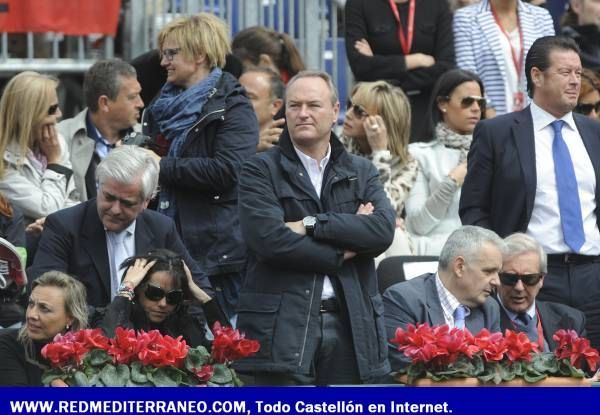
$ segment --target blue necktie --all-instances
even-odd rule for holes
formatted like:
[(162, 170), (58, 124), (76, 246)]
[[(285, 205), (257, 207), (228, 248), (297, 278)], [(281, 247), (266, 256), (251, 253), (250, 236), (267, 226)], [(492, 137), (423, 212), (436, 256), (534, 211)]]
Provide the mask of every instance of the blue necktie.
[(585, 241), (580, 201), (578, 193), (578, 187), (571, 157), (567, 146), (562, 136), (561, 130), (564, 124), (563, 120), (556, 120), (550, 124), (554, 130), (554, 137), (552, 149), (553, 153), (555, 177), (556, 181), (561, 222), (564, 240), (573, 252), (577, 253)]
[(463, 305), (459, 305), (454, 311), (453, 315), (454, 319), (454, 327), (460, 329), (464, 329), (465, 327), (465, 317), (466, 311), (464, 306)]

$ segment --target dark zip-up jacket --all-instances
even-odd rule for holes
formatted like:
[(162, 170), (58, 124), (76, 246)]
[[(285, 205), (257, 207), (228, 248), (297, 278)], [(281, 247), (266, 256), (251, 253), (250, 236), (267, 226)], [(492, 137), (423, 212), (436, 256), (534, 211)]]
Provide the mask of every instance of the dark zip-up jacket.
[[(245, 267), (246, 249), (241, 236), (237, 205), (238, 174), (242, 163), (256, 152), (258, 140), (258, 124), (251, 104), (236, 79), (228, 73), (223, 73), (196, 122), (188, 131), (180, 157), (162, 157), (160, 164), (159, 185), (168, 186), (175, 195), (177, 210), (175, 221), (187, 249), (208, 276), (240, 271)], [(156, 138), (160, 133), (150, 111), (145, 111), (142, 124), (144, 134)]]
[[(284, 131), (278, 146), (252, 157), (244, 166), (241, 173), (239, 203), (242, 232), (249, 249), (248, 269), (238, 305), (238, 326), (248, 338), (258, 340), (262, 346), (258, 354), (238, 362), (239, 370), (309, 374), (312, 358), (306, 351), (314, 348), (319, 328), (319, 310), (324, 275), (336, 278), (347, 305), (356, 357), (362, 381), (369, 382), (389, 372), (382, 300), (378, 292), (373, 258), (387, 249), (394, 237), (395, 214), (380, 182), (377, 171), (369, 160), (347, 153), (335, 135), (331, 135), (331, 157), (326, 168), (320, 199), (316, 194), (309, 176), (295, 152), (288, 134)], [(290, 230), (284, 223), (300, 220), (309, 215), (316, 216), (317, 222), (313, 236), (302, 236)], [(376, 207), (372, 215), (356, 215), (359, 204), (370, 202)], [(358, 253), (354, 258), (344, 261), (344, 249)]]

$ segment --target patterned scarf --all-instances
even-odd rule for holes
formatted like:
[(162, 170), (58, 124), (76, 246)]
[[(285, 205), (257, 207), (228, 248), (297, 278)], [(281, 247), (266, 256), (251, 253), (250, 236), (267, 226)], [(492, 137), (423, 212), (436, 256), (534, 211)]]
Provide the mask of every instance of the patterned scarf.
[(472, 134), (464, 135), (459, 134), (452, 130), (443, 122), (439, 122), (436, 126), (435, 131), (435, 138), (446, 147), (454, 149), (460, 150), (459, 164), (465, 161), (472, 141)]
[[(169, 149), (168, 156), (177, 158), (181, 156), (181, 151), (187, 136), (187, 132), (197, 121), (205, 104), (213, 93), (216, 85), (222, 74), (222, 70), (216, 66), (206, 78), (187, 89), (183, 89), (171, 83), (167, 83), (162, 89), (160, 95), (153, 104), (150, 110), (159, 127), (160, 132), (171, 142)], [(159, 198), (159, 211), (174, 219), (176, 212), (176, 202), (173, 192), (166, 186), (162, 186)]]

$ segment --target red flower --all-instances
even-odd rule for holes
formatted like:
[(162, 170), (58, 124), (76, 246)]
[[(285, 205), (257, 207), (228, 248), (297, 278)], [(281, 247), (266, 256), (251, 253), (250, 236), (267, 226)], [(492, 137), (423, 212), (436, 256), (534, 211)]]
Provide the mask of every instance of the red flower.
[(501, 333), (490, 333), (487, 329), (483, 328), (474, 338), (474, 344), (482, 351), (484, 359), (489, 362), (492, 361), (500, 361), (502, 360), (507, 349), (506, 343)]
[(554, 353), (557, 358), (562, 359), (569, 359), (570, 363), (575, 367), (581, 369), (584, 360), (586, 361), (588, 366), (591, 371), (595, 371), (600, 360), (600, 356), (597, 349), (591, 347), (589, 340), (578, 336), (574, 330), (559, 330), (553, 335), (553, 339), (557, 342), (557, 347)]
[(537, 343), (531, 342), (525, 333), (521, 332), (519, 333), (509, 330), (505, 330), (505, 340), (507, 348), (506, 355), (510, 361), (531, 361), (531, 352), (535, 353), (539, 351), (539, 347)]
[(55, 367), (63, 367), (74, 364), (76, 365), (80, 364), (88, 350), (82, 342), (77, 341), (77, 337), (74, 333), (70, 332), (64, 335), (57, 335), (52, 343), (45, 345), (42, 350), (42, 356), (49, 361)]
[(211, 356), (215, 362), (222, 363), (231, 362), (246, 357), (259, 351), (260, 347), (260, 343), (254, 340), (245, 339), (245, 336), (238, 331), (230, 327), (222, 327), (219, 322), (216, 322), (213, 327), (214, 340), (212, 345)]
[(204, 365), (200, 370), (193, 368), (191, 369), (194, 374), (201, 382), (205, 382), (209, 381), (212, 377), (214, 373), (214, 369), (212, 365)]
[(103, 333), (101, 329), (97, 328), (98, 329), (87, 329), (78, 331), (77, 333), (80, 333), (82, 342), (87, 346), (89, 350), (93, 349), (97, 349), (108, 350), (110, 345), (110, 341)]
[(139, 345), (135, 331), (131, 329), (126, 329), (118, 326), (115, 331), (115, 337), (110, 340), (110, 344), (108, 352), (113, 358), (113, 362), (121, 364), (129, 364), (136, 356), (139, 350), (140, 343)]
[(441, 363), (444, 365), (448, 365), (456, 361), (460, 355), (464, 355), (470, 359), (479, 351), (479, 347), (474, 344), (474, 340), (472, 334), (466, 329), (460, 329), (454, 328), (438, 337), (437, 343), (440, 348), (444, 350), (447, 356)]
[(180, 368), (182, 367), (188, 352), (188, 347), (181, 335), (175, 339), (167, 335), (162, 336), (158, 330), (153, 330), (147, 333), (140, 330), (137, 340), (141, 339), (143, 346), (138, 353), (139, 360), (145, 365), (150, 365), (156, 367), (174, 366)]

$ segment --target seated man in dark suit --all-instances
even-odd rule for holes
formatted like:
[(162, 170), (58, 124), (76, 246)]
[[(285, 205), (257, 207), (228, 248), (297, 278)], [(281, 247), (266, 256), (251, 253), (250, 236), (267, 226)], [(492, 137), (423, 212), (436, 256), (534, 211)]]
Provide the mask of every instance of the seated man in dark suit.
[[(432, 326), (446, 324), (451, 327), (466, 328), (475, 334), (485, 327), (492, 332), (500, 332), (498, 304), (490, 296), (499, 284), (499, 272), (502, 266), (504, 243), (494, 232), (476, 226), (463, 226), (452, 233), (443, 247), (439, 257), (438, 273), (434, 274), (425, 274), (405, 282), (393, 285), (385, 291), (383, 298), (384, 305), (387, 339), (393, 338), (398, 327), (405, 329), (410, 324), (426, 323)], [(398, 370), (408, 362), (394, 344), (388, 342), (390, 363), (393, 370)]]
[(580, 311), (568, 306), (558, 303), (536, 300), (537, 295), (542, 287), (544, 278), (547, 271), (547, 256), (539, 243), (532, 237), (523, 233), (516, 233), (505, 238), (506, 248), (503, 265), (503, 269), (500, 275), (500, 285), (497, 298), (500, 304), (501, 319), (500, 323), (502, 331), (507, 329), (526, 332), (531, 341), (538, 342), (540, 350), (552, 351), (556, 348), (556, 344), (552, 337), (555, 332), (560, 329), (573, 329), (581, 336), (585, 336), (585, 315)]
[(147, 151), (138, 147), (125, 145), (112, 150), (98, 166), (96, 173), (98, 185), (98, 197), (48, 216), (34, 262), (27, 272), (32, 280), (49, 270), (63, 271), (77, 277), (86, 287), (88, 304), (97, 307), (106, 306), (119, 291), (123, 270), (118, 267), (129, 256), (145, 254), (150, 250), (158, 248), (167, 248), (181, 255), (191, 270), (196, 284), (212, 296), (213, 292), (210, 283), (186, 250), (171, 219), (159, 213), (146, 209), (157, 188), (159, 168), (157, 163)]

